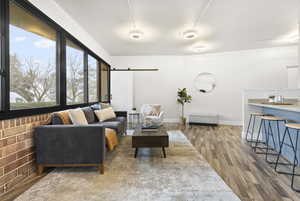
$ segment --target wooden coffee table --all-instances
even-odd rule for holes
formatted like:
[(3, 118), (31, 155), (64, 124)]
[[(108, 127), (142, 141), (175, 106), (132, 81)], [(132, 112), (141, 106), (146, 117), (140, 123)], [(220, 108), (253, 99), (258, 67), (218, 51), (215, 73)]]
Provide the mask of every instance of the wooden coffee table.
[(132, 137), (132, 147), (135, 148), (135, 153), (134, 157), (136, 158), (138, 154), (138, 149), (141, 148), (158, 148), (156, 147), (162, 148), (162, 150), (164, 158), (166, 158), (166, 154), (165, 147), (168, 147), (169, 145), (169, 137), (166, 129), (163, 126), (161, 127), (155, 131), (144, 131), (140, 128), (137, 128), (134, 133)]

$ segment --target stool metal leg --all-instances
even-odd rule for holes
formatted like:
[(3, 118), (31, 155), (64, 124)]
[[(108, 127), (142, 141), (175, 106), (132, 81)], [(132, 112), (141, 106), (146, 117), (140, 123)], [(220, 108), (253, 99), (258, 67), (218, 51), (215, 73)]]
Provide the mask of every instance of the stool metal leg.
[(257, 138), (255, 144), (254, 149), (254, 151), (255, 153), (258, 146), (258, 143), (260, 136), (262, 128), (262, 127), (264, 120), (262, 119), (260, 124)]
[(274, 137), (274, 134), (271, 126), (271, 122), (269, 120), (268, 125), (268, 131), (269, 129), (268, 136), (270, 136), (271, 135), (273, 143), (274, 148), (271, 149), (277, 150), (276, 149), (276, 145)]
[(275, 170), (276, 172), (284, 174), (284, 172), (281, 172), (277, 171), (278, 164), (279, 160), (279, 158), (282, 152), (282, 148), (285, 140), (285, 138), (288, 128), (285, 128), (284, 134), (280, 145), (279, 152), (279, 153), (276, 160), (275, 166)]
[(280, 141), (281, 143), (280, 136), (279, 123), (279, 121), (275, 122), (277, 123), (277, 131), (278, 145), (278, 149), (280, 146)]
[[(279, 164), (282, 165), (294, 165), (291, 163), (284, 163), (278, 162), (279, 160), (279, 158), (282, 152), (282, 149), (284, 142), (286, 134), (288, 135), (292, 148), (295, 154), (296, 151), (294, 150), (296, 150), (293, 144), (292, 137), (291, 139), (290, 133), (288, 128), (286, 128), (284, 133), (282, 141), (281, 141), (279, 153), (277, 157), (277, 159), (275, 165), (275, 170), (277, 173), (291, 175), (293, 174), (289, 172), (278, 171), (277, 168)], [(298, 160), (296, 157), (296, 159), (298, 165)], [(296, 176), (300, 176), (300, 175), (298, 175)]]
[[(266, 154), (265, 161), (269, 163), (270, 164), (275, 164), (275, 162), (269, 161), (268, 160), (268, 155), (279, 155), (276, 153), (269, 153), (269, 150), (276, 150), (276, 144), (274, 139), (274, 135), (272, 130), (271, 123), (272, 122), (268, 121), (268, 130), (266, 134), (268, 138), (267, 137), (267, 141), (266, 146), (267, 144)], [(269, 147), (270, 146), (269, 139), (271, 135), (272, 138), (274, 149)]]
[[(296, 142), (295, 147), (292, 140), (292, 139), (290, 135), (289, 129), (286, 127), (282, 140), (280, 145), (279, 156), (278, 154), (275, 166), (275, 171), (278, 173), (282, 174), (291, 175), (292, 176), (291, 187), (294, 191), (299, 192), (300, 192), (300, 190), (296, 189), (294, 186), (294, 177), (296, 176), (300, 176), (300, 174), (295, 174), (295, 169), (298, 164), (297, 152), (298, 146), (298, 140), (299, 130), (297, 130)], [(284, 143), (286, 134), (288, 135), (290, 142), (294, 152), (294, 157), (293, 164), (289, 163), (290, 164), (283, 164), (286, 165), (292, 165), (293, 167), (293, 168), (292, 172), (287, 172), (279, 171), (277, 170), (279, 158), (282, 152), (282, 148)]]
[[(250, 117), (247, 128), (246, 135), (246, 141), (249, 142), (248, 139), (249, 130), (252, 118), (253, 115), (251, 113)], [(255, 117), (254, 116), (254, 118), (255, 118)]]
[[(253, 140), (253, 133), (254, 135), (255, 124), (256, 116), (253, 117), (253, 122), (251, 134), (251, 141), (250, 141), (252, 144)], [(251, 116), (252, 116), (252, 115), (251, 114)]]
[[(295, 170), (296, 165), (298, 164), (297, 154), (298, 142), (298, 138), (299, 130), (297, 130), (296, 141), (296, 143), (294, 153), (294, 158), (293, 171), (292, 176), (291, 187), (294, 191), (299, 192), (300, 192), (300, 190), (294, 188), (294, 184)], [(297, 160), (297, 164), (296, 163)]]

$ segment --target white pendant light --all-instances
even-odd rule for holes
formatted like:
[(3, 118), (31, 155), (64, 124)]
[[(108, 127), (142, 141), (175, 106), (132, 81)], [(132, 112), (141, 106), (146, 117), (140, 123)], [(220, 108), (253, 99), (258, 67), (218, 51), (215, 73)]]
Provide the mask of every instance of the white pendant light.
[(187, 30), (183, 32), (183, 37), (185, 40), (189, 40), (194, 39), (198, 37), (198, 33), (195, 28), (198, 23), (202, 17), (206, 14), (206, 12), (210, 6), (213, 0), (208, 0), (208, 1), (205, 6), (201, 11), (199, 15), (196, 19), (196, 20), (193, 24), (192, 29)]
[(184, 32), (183, 33), (183, 38), (187, 40), (195, 39), (198, 35), (197, 31), (195, 30), (188, 30)]
[(133, 10), (130, 0), (127, 0), (129, 10), (130, 20), (132, 24), (132, 28), (129, 32), (129, 37), (134, 40), (139, 40), (143, 38), (144, 33), (140, 30), (137, 29), (134, 17)]
[(143, 35), (143, 32), (138, 30), (133, 30), (129, 32), (130, 38), (135, 40), (139, 40), (142, 39)]

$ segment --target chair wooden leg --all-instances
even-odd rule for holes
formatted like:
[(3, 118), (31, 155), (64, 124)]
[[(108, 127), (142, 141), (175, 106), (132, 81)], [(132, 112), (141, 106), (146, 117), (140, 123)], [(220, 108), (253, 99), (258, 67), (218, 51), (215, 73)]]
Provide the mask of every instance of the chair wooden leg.
[(38, 165), (38, 175), (41, 175), (43, 173), (44, 167), (43, 165)]
[(100, 174), (104, 174), (104, 164), (103, 163), (99, 165), (99, 168)]

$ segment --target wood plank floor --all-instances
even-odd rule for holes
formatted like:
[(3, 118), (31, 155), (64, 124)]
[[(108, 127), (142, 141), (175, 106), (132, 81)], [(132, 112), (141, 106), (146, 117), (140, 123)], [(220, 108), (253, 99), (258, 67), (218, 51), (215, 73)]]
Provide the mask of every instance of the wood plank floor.
[[(186, 135), (190, 141), (222, 178), (240, 198), (243, 201), (300, 201), (300, 194), (293, 191), (290, 187), (290, 177), (285, 175), (280, 175), (275, 172), (272, 166), (271, 166), (265, 162), (263, 156), (255, 154), (246, 143), (242, 142), (240, 137), (242, 128), (233, 126), (223, 126), (213, 127), (201, 126), (183, 127), (176, 124), (167, 124), (168, 129), (181, 129)], [(2, 200), (11, 201), (39, 180), (42, 177), (37, 177), (25, 185), (21, 185), (14, 191), (0, 198)], [(300, 179), (296, 178), (296, 182), (300, 189)]]
[[(290, 187), (290, 176), (282, 175), (275, 172), (272, 166), (265, 162), (263, 155), (258, 155), (253, 152), (249, 145), (242, 141), (241, 140), (241, 128), (232, 126), (220, 126), (216, 127), (198, 126), (193, 126), (191, 127), (181, 128), (191, 142), (204, 157), (208, 162), (222, 178), (243, 201), (295, 201), (300, 200), (300, 194), (293, 191)], [(296, 178), (296, 185), (297, 183), (300, 189), (300, 179)]]

